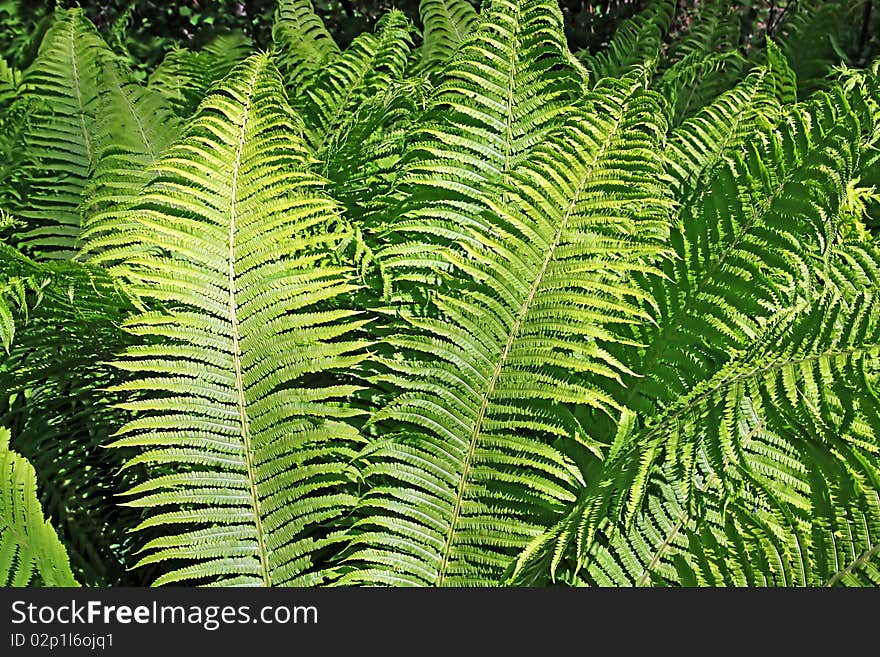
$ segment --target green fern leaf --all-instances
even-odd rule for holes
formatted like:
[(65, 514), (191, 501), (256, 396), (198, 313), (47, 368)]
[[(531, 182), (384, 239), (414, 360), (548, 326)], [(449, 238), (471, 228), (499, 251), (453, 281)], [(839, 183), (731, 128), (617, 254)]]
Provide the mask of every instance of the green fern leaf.
[(387, 199), (368, 224), (368, 242), (382, 249), (374, 237), (387, 229), (406, 225), (408, 218), (431, 214), (443, 223), (448, 215), (480, 212), (483, 189), (503, 179), (562, 122), (585, 91), (585, 71), (569, 56), (563, 36), (561, 16), (555, 3), (539, 0), (518, 3), (496, 0), (485, 6), (480, 23), (461, 46), (455, 58), (448, 64), (421, 117), (408, 136), (394, 198)]
[(23, 96), (34, 107), (22, 147), (28, 151), (24, 174), (28, 186), (22, 198), (8, 208), (28, 223), (28, 229), (20, 238), (28, 251), (47, 257), (66, 258), (74, 254), (80, 230), (79, 205), (95, 155), (94, 146), (97, 120), (98, 78), (100, 68), (114, 56), (79, 8), (59, 13), (55, 23), (46, 34), (37, 59), (23, 74)]
[(306, 170), (311, 160), (293, 125), (279, 76), (267, 55), (253, 55), (205, 99), (185, 135), (155, 165), (156, 176), (131, 211), (139, 228), (124, 270), (145, 298), (162, 303), (165, 309), (145, 312), (125, 324), (134, 335), (161, 339), (130, 349), (117, 366), (138, 376), (113, 388), (135, 397), (122, 405), (137, 414), (112, 445), (143, 449), (128, 465), (145, 464), (152, 477), (130, 490), (128, 505), (150, 510), (138, 529), (160, 528), (164, 534), (146, 543), (141, 565), (171, 561), (171, 567), (155, 584), (178, 582), (262, 585), (305, 585), (321, 581), (321, 570), (313, 570), (312, 555), (334, 540), (327, 526), (354, 502), (347, 488), (355, 476), (348, 462), (359, 439), (357, 430), (346, 421), (357, 412), (341, 402), (359, 386), (334, 378), (332, 372), (353, 366), (363, 359), (365, 342), (349, 337), (365, 320), (331, 302), (354, 288), (345, 269), (328, 262), (328, 249), (341, 238), (331, 228), (339, 219), (337, 205), (320, 193), (323, 181)]
[(880, 356), (880, 327), (877, 298), (871, 294), (859, 294), (849, 305), (829, 294), (804, 312), (790, 315), (770, 328), (749, 351), (700, 384), (647, 427), (628, 436), (620, 457), (609, 461), (603, 475), (581, 492), (580, 500), (565, 519), (525, 550), (512, 574), (514, 579), (529, 575), (541, 561), (552, 561), (551, 569), (583, 570), (587, 583), (625, 585), (666, 584), (743, 586), (748, 585), (815, 585), (874, 581), (880, 557), (874, 548), (880, 529), (880, 505), (876, 493), (880, 472), (876, 458), (880, 448), (880, 418), (877, 392), (865, 386), (865, 371), (876, 365)]
[(710, 56), (714, 53), (731, 51), (739, 47), (740, 35), (740, 26), (738, 20), (731, 20), (731, 0), (718, 0), (700, 7), (699, 12), (695, 15), (684, 33), (672, 42), (668, 48), (667, 59), (671, 62), (679, 62), (685, 59), (703, 56)]
[(672, 0), (653, 0), (644, 10), (622, 23), (615, 32), (610, 42), (596, 54), (581, 51), (577, 53), (590, 73), (592, 80), (597, 81), (607, 77), (619, 77), (627, 74), (635, 68), (647, 65), (652, 68), (658, 63), (663, 37), (668, 31), (677, 4)]
[(430, 74), (440, 70), (444, 64), (452, 58), (461, 43), (472, 30), (478, 18), (477, 12), (469, 0), (420, 0), (419, 11), (424, 30), (424, 42), (421, 49), (421, 59), (418, 71)]
[(10, 450), (9, 445), (10, 434), (6, 428), (0, 428), (0, 581), (5, 586), (25, 586), (30, 585), (74, 587), (78, 585), (72, 574), (65, 549), (48, 520), (44, 519), (42, 510), (36, 496), (36, 476), (33, 467), (21, 456)]
[(864, 0), (801, 0), (781, 26), (781, 48), (790, 62), (797, 76), (799, 97), (807, 98), (820, 89), (829, 89), (831, 80), (829, 75), (833, 67), (843, 63), (849, 63), (846, 50), (851, 52), (856, 49), (848, 44), (858, 32), (855, 26), (862, 20)]
[(677, 200), (681, 203), (687, 202), (689, 196), (702, 193), (715, 169), (725, 157), (740, 149), (753, 133), (770, 130), (784, 111), (776, 95), (772, 69), (761, 67), (752, 72), (734, 88), (716, 98), (713, 102), (673, 131), (669, 140), (669, 171), (676, 181), (674, 189)]
[(212, 86), (227, 75), (232, 68), (250, 54), (252, 47), (251, 40), (239, 33), (217, 35), (199, 51), (194, 51), (184, 48), (173, 49), (166, 55), (162, 62), (150, 75), (147, 86), (150, 91), (154, 91), (167, 99), (171, 103), (180, 118), (189, 118)]
[(390, 196), (398, 175), (400, 163), (406, 152), (407, 139), (424, 113), (431, 89), (423, 78), (411, 78), (392, 83), (382, 92), (364, 100), (339, 128), (329, 134), (317, 168), (331, 183), (332, 196), (346, 206), (346, 216), (368, 225), (374, 221), (368, 215), (378, 215), (383, 209), (382, 201)]
[(101, 77), (102, 94), (99, 104), (102, 121), (96, 130), (94, 163), (81, 208), (82, 219), (81, 248), (80, 257), (92, 253), (100, 241), (121, 228), (119, 212), (132, 202), (152, 175), (148, 169), (178, 135), (179, 121), (169, 100), (152, 89), (136, 84), (129, 71), (120, 66), (106, 66)]
[(781, 309), (796, 307), (802, 298), (811, 296), (809, 269), (814, 256), (821, 258), (836, 239), (836, 224), (846, 186), (856, 166), (859, 125), (842, 95), (818, 97), (809, 107), (795, 109), (782, 121), (778, 131), (757, 134), (717, 169), (703, 194), (682, 209), (680, 233), (674, 235), (678, 258), (667, 274), (674, 285), (657, 284), (654, 295), (663, 313), (659, 325), (637, 339), (651, 346), (631, 366), (647, 376), (631, 383), (622, 402), (648, 414), (690, 389), (695, 377), (714, 371), (734, 353), (746, 347)]
[(15, 97), (21, 82), (21, 72), (9, 66), (5, 60), (0, 57), (0, 108), (5, 109), (8, 105)]
[(403, 12), (391, 11), (384, 16), (377, 26), (377, 35), (360, 34), (345, 51), (328, 62), (292, 97), (292, 107), (304, 118), (306, 138), (320, 157), (327, 157), (321, 153), (340, 127), (364, 100), (384, 93), (391, 83), (402, 77), (411, 45), (410, 31), (411, 25)]
[(119, 323), (134, 310), (124, 291), (102, 271), (68, 261), (34, 262), (7, 246), (0, 244), (0, 280), (12, 285), (6, 300), (14, 313), (14, 339), (0, 364), (0, 388), (5, 392), (0, 402), (0, 422), (13, 430), (13, 448), (20, 453), (40, 472), (38, 495), (46, 513), (54, 518), (55, 527), (67, 547), (73, 571), (84, 585), (121, 583), (125, 575), (127, 554), (119, 549), (130, 541), (126, 530), (137, 521), (134, 512), (118, 508), (114, 496), (121, 481), (117, 473), (125, 458), (125, 453), (102, 448), (124, 419), (119, 412), (107, 406), (112, 397), (104, 389), (113, 372), (108, 363), (131, 339), (119, 329)]
[(655, 84), (655, 88), (670, 101), (671, 123), (675, 128), (695, 113), (716, 100), (721, 95), (732, 88), (739, 81), (745, 61), (738, 51), (731, 50), (714, 53), (692, 53), (669, 68), (659, 77)]
[[(584, 115), (575, 120), (510, 174), (510, 186), (501, 187), (481, 215), (446, 215), (442, 224), (427, 215), (400, 227), (414, 238), (400, 249), (411, 258), (388, 266), (432, 269), (439, 282), (430, 300), (435, 312), (402, 307), (404, 327), (385, 341), (395, 353), (382, 361), (390, 371), (376, 379), (403, 392), (370, 419), (377, 439), (364, 453), (364, 475), (375, 487), (363, 500), (348, 562), (360, 565), (341, 582), (436, 585), (496, 584), (513, 555), (567, 504), (581, 477), (572, 460), (555, 446), (566, 440), (598, 450), (569, 408), (578, 404), (616, 413), (616, 404), (597, 386), (582, 381), (616, 379), (624, 366), (610, 357), (602, 342), (614, 339), (610, 326), (645, 318), (639, 307), (643, 294), (628, 278), (632, 270), (651, 271), (645, 262), (661, 253), (668, 202), (659, 185), (662, 163), (656, 146), (663, 131), (657, 96), (644, 90), (644, 81), (607, 81), (589, 96)], [(418, 241), (422, 234), (445, 237), (454, 243), (443, 249)]]
[(275, 48), (278, 53), (278, 64), (288, 89), (296, 91), (305, 80), (339, 55), (340, 49), (316, 13), (310, 0), (280, 0), (276, 14), (272, 31)]

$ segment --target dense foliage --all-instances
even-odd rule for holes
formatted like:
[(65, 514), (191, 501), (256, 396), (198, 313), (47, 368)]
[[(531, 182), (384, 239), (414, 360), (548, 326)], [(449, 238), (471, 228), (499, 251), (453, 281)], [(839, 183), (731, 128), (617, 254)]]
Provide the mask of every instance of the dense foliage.
[(122, 39), (105, 39), (81, 8), (60, 9), (48, 19), (29, 61), (0, 62), (0, 389), (0, 579), (13, 585), (716, 585), (880, 585), (880, 193), (880, 68), (872, 1), (804, 0), (767, 11), (732, 12), (732, 3), (653, 0), (598, 43), (572, 50), (560, 7), (552, 0), (421, 0), (418, 29), (402, 11), (388, 11), (370, 31), (340, 45), (308, 0), (280, 0), (263, 50), (241, 32), (219, 33), (198, 49), (172, 48), (156, 67), (141, 63)]

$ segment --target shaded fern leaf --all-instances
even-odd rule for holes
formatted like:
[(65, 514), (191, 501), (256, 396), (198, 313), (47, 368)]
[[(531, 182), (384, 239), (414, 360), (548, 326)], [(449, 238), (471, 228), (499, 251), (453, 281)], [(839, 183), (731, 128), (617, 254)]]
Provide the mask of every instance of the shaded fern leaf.
[(697, 52), (690, 54), (663, 72), (656, 82), (654, 87), (669, 100), (672, 112), (671, 123), (673, 127), (678, 127), (683, 121), (714, 101), (738, 81), (745, 62), (737, 50), (705, 53)]
[(297, 92), (302, 83), (339, 55), (340, 49), (314, 10), (311, 0), (280, 0), (272, 28), (273, 42), (278, 55), (278, 66), (282, 73), (286, 86), (293, 93)]
[(424, 31), (423, 42), (418, 70), (422, 73), (433, 74), (440, 71), (445, 64), (453, 57), (460, 44), (473, 29), (478, 19), (478, 14), (469, 0), (421, 0), (419, 4), (419, 12)]
[(606, 77), (619, 77), (627, 74), (637, 67), (656, 65), (659, 58), (664, 36), (668, 31), (677, 3), (673, 0), (653, 0), (644, 10), (626, 20), (618, 27), (609, 43), (595, 54), (583, 51), (577, 54), (590, 73), (591, 79), (595, 82)]
[(786, 308), (792, 308), (814, 293), (811, 265), (835, 243), (838, 217), (845, 190), (858, 162), (859, 123), (841, 94), (820, 96), (811, 105), (789, 112), (775, 131), (755, 133), (743, 147), (743, 153), (731, 153), (715, 171), (702, 194), (684, 206), (673, 240), (679, 258), (668, 270), (669, 282), (652, 286), (663, 316), (658, 325), (636, 338), (650, 347), (630, 362), (633, 369), (647, 376), (629, 384), (623, 403), (648, 414), (690, 389), (698, 378), (715, 371), (733, 354), (749, 345), (773, 317)]
[(529, 576), (540, 563), (549, 563), (550, 571), (580, 571), (588, 583), (624, 585), (666, 584), (703, 585), (827, 585), (876, 581), (880, 557), (875, 548), (880, 529), (877, 455), (880, 450), (880, 400), (864, 378), (880, 358), (880, 326), (877, 299), (873, 292), (856, 296), (849, 305), (830, 293), (803, 312), (790, 315), (770, 328), (750, 350), (701, 383), (642, 430), (626, 435), (600, 478), (582, 491), (578, 503), (561, 523), (531, 544), (513, 571), (513, 579)]
[(83, 229), (81, 236), (81, 257), (95, 251), (99, 242), (119, 229), (119, 212), (131, 203), (151, 176), (148, 168), (178, 135), (180, 122), (170, 101), (158, 92), (138, 84), (127, 70), (120, 65), (104, 67), (101, 78), (102, 94), (99, 103), (102, 120), (96, 131), (94, 164), (81, 208)]
[(333, 139), (336, 133), (364, 101), (384, 93), (392, 83), (401, 78), (411, 46), (410, 30), (412, 26), (402, 12), (390, 11), (378, 22), (376, 35), (360, 34), (345, 51), (329, 62), (291, 95), (291, 105), (304, 120), (306, 140), (320, 157), (325, 157), (322, 151)]
[(829, 75), (833, 67), (842, 63), (854, 64), (856, 44), (860, 30), (855, 27), (862, 21), (864, 0), (801, 0), (782, 25), (781, 48), (792, 65), (798, 80), (798, 95), (804, 99), (821, 89), (826, 89), (831, 85)]
[[(4, 272), (0, 282), (0, 344), (8, 355), (15, 337), (15, 314), (21, 314), (27, 317), (29, 306), (33, 304), (39, 303), (40, 293), (47, 283), (47, 279), (32, 274), (23, 276), (17, 272)], [(2, 246), (0, 254), (6, 255), (6, 247)]]
[(182, 118), (189, 118), (212, 86), (227, 75), (234, 66), (250, 54), (252, 45), (249, 39), (240, 33), (229, 33), (216, 36), (198, 51), (181, 48), (171, 50), (156, 69), (150, 75), (147, 85), (148, 89), (166, 98), (173, 106), (177, 115)]
[(381, 93), (365, 99), (337, 130), (330, 134), (317, 169), (330, 181), (332, 196), (346, 207), (346, 215), (355, 220), (370, 222), (366, 215), (380, 212), (398, 177), (400, 163), (406, 152), (407, 138), (425, 111), (430, 88), (423, 78), (410, 78), (391, 84)]
[(123, 414), (107, 406), (112, 397), (104, 388), (113, 373), (107, 361), (132, 340), (118, 328), (121, 321), (134, 309), (126, 294), (105, 272), (68, 261), (34, 262), (5, 245), (0, 245), (0, 280), (14, 282), (15, 337), (0, 364), (0, 387), (5, 393), (0, 402), (0, 422), (13, 431), (13, 449), (21, 453), (39, 472), (38, 497), (46, 512), (54, 518), (55, 527), (67, 547), (72, 568), (78, 580), (87, 585), (122, 583), (127, 564), (127, 530), (137, 522), (137, 514), (117, 506), (114, 496), (119, 484), (118, 471), (124, 461), (124, 452), (103, 449), (110, 435), (124, 422)]
[(78, 8), (58, 13), (56, 21), (46, 34), (36, 61), (24, 72), (22, 97), (32, 106), (32, 113), (20, 147), (26, 150), (23, 177), (26, 186), (19, 198), (7, 207), (27, 223), (27, 229), (17, 238), (29, 252), (39, 252), (42, 257), (67, 258), (74, 254), (80, 230), (79, 205), (95, 155), (94, 146), (97, 117), (98, 75), (103, 64), (114, 57), (91, 23)]
[(717, 0), (701, 6), (699, 12), (695, 15), (684, 33), (670, 43), (666, 57), (673, 65), (686, 59), (731, 51), (739, 47), (740, 35), (740, 26), (738, 20), (731, 20), (731, 0)]
[(339, 218), (337, 205), (321, 193), (323, 181), (306, 170), (311, 160), (291, 121), (280, 78), (268, 55), (254, 55), (241, 65), (204, 101), (185, 134), (155, 165), (156, 176), (132, 209), (137, 228), (130, 257), (122, 268), (143, 296), (164, 306), (128, 320), (125, 329), (147, 341), (128, 350), (116, 366), (137, 376), (113, 388), (132, 398), (121, 406), (136, 413), (112, 446), (143, 449), (127, 466), (146, 465), (152, 476), (128, 491), (128, 505), (150, 511), (138, 529), (160, 528), (163, 535), (145, 543), (140, 564), (163, 563), (167, 570), (155, 583), (185, 582), (205, 584), (306, 585), (322, 581), (321, 570), (313, 568), (313, 555), (333, 541), (329, 525), (354, 502), (348, 488), (356, 475), (348, 463), (360, 438), (348, 419), (357, 412), (342, 403), (358, 386), (333, 375), (362, 361), (364, 342), (350, 336), (364, 322), (335, 301), (352, 289), (346, 269), (328, 261), (327, 252), (341, 237), (332, 228)]
[(16, 96), (21, 82), (21, 72), (9, 66), (5, 60), (0, 57), (0, 109), (5, 109)]
[[(593, 451), (599, 450), (570, 409), (578, 404), (616, 413), (616, 403), (603, 393), (600, 382), (618, 378), (625, 366), (611, 358), (602, 343), (615, 339), (610, 326), (646, 318), (640, 307), (644, 293), (631, 285), (631, 271), (652, 271), (646, 262), (662, 253), (668, 203), (658, 182), (662, 165), (657, 146), (664, 130), (657, 96), (644, 90), (643, 81), (607, 81), (588, 99), (585, 111), (510, 173), (510, 185), (500, 185), (480, 215), (447, 215), (441, 224), (429, 216), (412, 219), (404, 229), (414, 237), (407, 247), (411, 262), (398, 262), (392, 267), (431, 269), (438, 280), (426, 310), (403, 305), (400, 329), (385, 341), (394, 354), (380, 360), (389, 370), (376, 378), (402, 392), (369, 420), (376, 438), (363, 454), (364, 474), (373, 487), (361, 502), (347, 563), (356, 565), (341, 582), (423, 585), (495, 585), (515, 554), (572, 500), (571, 491), (582, 483), (574, 461), (558, 448), (571, 443)], [(442, 236), (450, 242), (444, 249), (419, 241), (421, 234)]]

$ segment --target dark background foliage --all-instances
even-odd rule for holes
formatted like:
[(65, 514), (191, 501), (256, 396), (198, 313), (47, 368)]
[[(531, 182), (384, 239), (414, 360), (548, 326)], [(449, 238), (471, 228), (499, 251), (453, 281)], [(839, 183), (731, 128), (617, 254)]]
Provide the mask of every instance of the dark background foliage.
[[(130, 53), (134, 64), (143, 72), (150, 70), (160, 61), (167, 50), (176, 45), (199, 46), (216, 33), (231, 30), (241, 30), (253, 39), (258, 47), (268, 47), (275, 0), (182, 0), (178, 2), (163, 2), (147, 0), (46, 0), (42, 2), (0, 0), (0, 21), (4, 26), (0, 39), (0, 56), (20, 69), (28, 63), (55, 7), (81, 5), (110, 42), (115, 41)], [(610, 37), (619, 23), (645, 6), (647, 0), (560, 0), (567, 36), (572, 50), (600, 48)], [(315, 8), (339, 44), (344, 47), (360, 32), (372, 29), (378, 19), (390, 8), (400, 9), (418, 24), (419, 0), (313, 0)], [(744, 39), (761, 38), (768, 25), (771, 31), (779, 19), (797, 0), (734, 0), (733, 8), (742, 18)], [(700, 7), (716, 0), (680, 0), (674, 31), (685, 28)], [(30, 37), (24, 47), (19, 37), (23, 34)]]

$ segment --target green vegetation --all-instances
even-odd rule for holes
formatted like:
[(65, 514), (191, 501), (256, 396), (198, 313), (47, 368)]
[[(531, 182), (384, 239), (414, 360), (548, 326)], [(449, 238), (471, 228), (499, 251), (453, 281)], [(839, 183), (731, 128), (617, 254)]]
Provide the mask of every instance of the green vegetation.
[(199, 48), (172, 47), (155, 65), (123, 39), (118, 30), (101, 33), (81, 8), (56, 10), (38, 34), (3, 46), (17, 55), (0, 67), (0, 506), (0, 578), (12, 585), (500, 585), (877, 586), (880, 582), (880, 64), (876, 38), (880, 9), (863, 0), (802, 0), (777, 7), (654, 0), (585, 47), (572, 49), (570, 14), (549, 0), (421, 0), (419, 27), (402, 11), (390, 10), (370, 30), (340, 41), (307, 0), (282, 0), (262, 31), (217, 33)]

